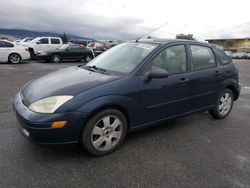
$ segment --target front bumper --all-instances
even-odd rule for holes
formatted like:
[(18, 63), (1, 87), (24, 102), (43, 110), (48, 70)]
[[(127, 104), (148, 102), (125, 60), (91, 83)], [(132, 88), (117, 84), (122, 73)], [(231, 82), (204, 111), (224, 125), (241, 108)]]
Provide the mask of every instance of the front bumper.
[[(88, 113), (73, 112), (46, 114), (36, 113), (30, 110), (23, 104), (22, 99), (19, 92), (15, 97), (14, 100), (13, 108), (16, 114), (19, 129), (25, 137), (35, 144), (49, 145), (54, 144), (73, 144), (78, 143), (79, 138), (82, 128), (84, 125), (88, 116)], [(51, 124), (56, 121), (67, 121), (66, 125), (61, 128), (51, 128)]]

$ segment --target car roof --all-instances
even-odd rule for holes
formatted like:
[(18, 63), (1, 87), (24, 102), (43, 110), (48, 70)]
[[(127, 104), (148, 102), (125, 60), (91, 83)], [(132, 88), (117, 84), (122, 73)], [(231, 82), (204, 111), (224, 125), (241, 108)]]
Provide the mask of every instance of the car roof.
[[(145, 43), (149, 43), (162, 44), (166, 44), (178, 42), (187, 42), (199, 44), (208, 46), (215, 47), (215, 45), (211, 45), (211, 44), (199, 41), (193, 40), (177, 39), (142, 39), (137, 42)], [(136, 42), (135, 40), (134, 42)]]

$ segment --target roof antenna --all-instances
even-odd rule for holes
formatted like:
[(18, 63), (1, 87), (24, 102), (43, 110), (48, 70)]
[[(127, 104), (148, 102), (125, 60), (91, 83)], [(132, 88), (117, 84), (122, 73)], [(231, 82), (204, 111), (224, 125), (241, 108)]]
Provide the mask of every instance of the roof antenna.
[(137, 38), (135, 42), (137, 42), (143, 37), (159, 29), (168, 24), (169, 23), (164, 23), (164, 24), (160, 26), (153, 30), (152, 30), (149, 32), (143, 35), (138, 38)]

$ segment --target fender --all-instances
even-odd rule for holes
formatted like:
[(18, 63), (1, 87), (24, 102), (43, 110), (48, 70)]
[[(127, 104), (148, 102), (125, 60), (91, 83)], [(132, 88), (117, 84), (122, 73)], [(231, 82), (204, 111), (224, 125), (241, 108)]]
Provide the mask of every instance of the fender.
[(137, 125), (139, 120), (138, 115), (138, 107), (139, 105), (137, 101), (132, 98), (126, 96), (116, 95), (105, 95), (107, 96), (102, 96), (94, 99), (86, 103), (80, 107), (77, 111), (80, 112), (89, 113), (90, 115), (104, 108), (109, 107), (114, 107), (120, 109), (128, 119), (129, 125), (129, 127), (133, 127)]
[(221, 85), (220, 89), (217, 94), (218, 94), (223, 90), (228, 87), (231, 87), (233, 89), (234, 97), (235, 97), (234, 100), (237, 100), (239, 96), (241, 87), (240, 86), (240, 85), (237, 81), (237, 80), (230, 78), (225, 80), (224, 80)]

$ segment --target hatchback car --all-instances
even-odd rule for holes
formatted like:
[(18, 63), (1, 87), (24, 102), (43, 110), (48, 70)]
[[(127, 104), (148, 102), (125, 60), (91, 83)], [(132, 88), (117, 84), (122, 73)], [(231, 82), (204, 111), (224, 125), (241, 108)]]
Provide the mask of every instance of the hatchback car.
[(14, 109), (16, 113), (19, 128), (25, 137), (38, 144), (72, 144), (81, 143), (87, 151), (96, 156), (105, 155), (115, 150), (123, 141), (127, 133), (174, 118), (202, 111), (209, 111), (212, 116), (217, 119), (223, 119), (229, 114), (233, 106), (233, 102), (238, 99), (240, 92), (240, 85), (238, 79), (238, 71), (230, 58), (221, 50), (207, 44), (198, 42), (181, 40), (147, 40), (120, 44), (104, 53), (85, 65), (75, 66), (59, 70), (34, 80), (26, 84), (14, 98)]

